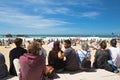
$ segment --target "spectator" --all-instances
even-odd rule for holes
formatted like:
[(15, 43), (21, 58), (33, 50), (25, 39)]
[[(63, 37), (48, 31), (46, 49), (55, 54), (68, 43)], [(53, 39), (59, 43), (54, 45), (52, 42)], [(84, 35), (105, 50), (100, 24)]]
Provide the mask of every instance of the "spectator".
[(66, 57), (66, 61), (65, 70), (72, 71), (78, 70), (79, 68), (79, 62), (77, 54), (73, 48), (71, 46), (71, 41), (69, 40), (65, 40), (64, 43), (65, 51), (63, 52), (65, 57)]
[(60, 42), (56, 41), (56, 43), (55, 41), (52, 49), (49, 53), (48, 60), (48, 65), (52, 66), (53, 68), (54, 66), (55, 72), (60, 72), (64, 71), (65, 64), (64, 57), (60, 57), (63, 55), (63, 51), (62, 51), (60, 46)]
[(6, 67), (4, 55), (1, 53), (0, 54), (0, 79), (1, 79), (7, 76), (8, 74), (7, 65)]
[(38, 42), (31, 42), (33, 43), (29, 44), (27, 50), (28, 48), (28, 53), (25, 54), (21, 56), (19, 60), (20, 62), (20, 75), (19, 80), (44, 80), (45, 65), (45, 62), (43, 58), (41, 58), (43, 57), (39, 55), (39, 49), (40, 51), (39, 44)]
[(10, 66), (10, 67), (9, 71), (11, 75), (17, 76), (17, 75), (13, 62), (14, 59), (18, 58), (18, 60), (20, 56), (27, 52), (27, 50), (23, 48), (22, 49), (22, 44), (23, 40), (20, 38), (16, 38), (14, 41), (14, 42), (16, 46), (16, 48), (12, 49), (9, 54)]
[(110, 42), (111, 47), (109, 49), (111, 53), (112, 60), (114, 64), (115, 65), (120, 68), (120, 48), (116, 46), (117, 44), (117, 43), (116, 39), (112, 39)]

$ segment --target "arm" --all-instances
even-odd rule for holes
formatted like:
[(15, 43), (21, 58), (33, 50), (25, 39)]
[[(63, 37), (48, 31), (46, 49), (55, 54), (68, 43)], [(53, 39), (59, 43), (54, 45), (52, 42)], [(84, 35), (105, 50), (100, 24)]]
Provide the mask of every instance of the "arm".
[(58, 58), (60, 59), (64, 59), (62, 60), (66, 61), (66, 56), (64, 56), (63, 51), (59, 51), (58, 54)]

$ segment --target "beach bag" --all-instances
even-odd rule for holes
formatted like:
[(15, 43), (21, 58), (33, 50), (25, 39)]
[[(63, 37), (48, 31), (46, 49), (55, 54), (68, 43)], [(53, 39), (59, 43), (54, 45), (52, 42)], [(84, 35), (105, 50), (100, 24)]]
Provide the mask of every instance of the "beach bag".
[(84, 68), (90, 69), (91, 67), (91, 62), (89, 57), (87, 57), (87, 52), (86, 54), (81, 51), (83, 55), (84, 53), (85, 57), (81, 63), (81, 67)]

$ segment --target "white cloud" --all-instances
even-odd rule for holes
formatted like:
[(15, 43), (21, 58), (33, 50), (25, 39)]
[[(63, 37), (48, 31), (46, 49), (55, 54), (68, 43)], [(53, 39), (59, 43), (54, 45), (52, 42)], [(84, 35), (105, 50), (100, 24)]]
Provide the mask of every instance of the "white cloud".
[[(14, 7), (10, 5), (14, 5), (17, 6), (13, 8), (18, 8), (22, 11), (26, 11), (28, 9), (32, 11), (34, 11), (34, 13), (39, 14), (43, 14), (41, 15), (48, 14), (59, 14), (66, 15), (67, 13), (67, 16), (76, 15), (78, 15), (80, 10), (79, 8), (83, 7), (87, 7), (85, 8), (84, 9), (88, 8), (86, 9), (90, 8), (95, 9), (101, 4), (101, 1), (99, 0), (24, 0), (16, 1), (18, 0), (11, 1), (8, 0), (4, 1), (0, 1), (0, 2), (2, 5), (5, 4), (11, 7)], [(25, 6), (21, 8), (20, 6)], [(79, 9), (74, 9), (75, 7)]]
[(70, 10), (69, 9), (64, 7), (59, 7), (61, 8), (42, 8), (42, 13), (45, 14), (67, 14)]
[(3, 22), (7, 24), (21, 27), (27, 27), (38, 28), (42, 28), (53, 27), (67, 24), (69, 23), (64, 21), (53, 19), (47, 19), (41, 16), (34, 16), (28, 15), (21, 13), (16, 10), (15, 10), (8, 8), (0, 7), (0, 22)]
[(100, 13), (96, 12), (85, 12), (81, 14), (81, 17), (85, 17), (92, 18), (100, 15)]
[(84, 7), (86, 9), (92, 8), (93, 9), (101, 9), (98, 7), (101, 7), (102, 2), (99, 0), (27, 0), (27, 4), (34, 5), (35, 6), (34, 9), (35, 12), (46, 14), (63, 14), (63, 15), (67, 14), (69, 16), (71, 15), (69, 14), (70, 12), (72, 16), (73, 15), (79, 14), (78, 11), (79, 13), (79, 8), (76, 12), (75, 10), (77, 10), (73, 8), (76, 7), (77, 8)]

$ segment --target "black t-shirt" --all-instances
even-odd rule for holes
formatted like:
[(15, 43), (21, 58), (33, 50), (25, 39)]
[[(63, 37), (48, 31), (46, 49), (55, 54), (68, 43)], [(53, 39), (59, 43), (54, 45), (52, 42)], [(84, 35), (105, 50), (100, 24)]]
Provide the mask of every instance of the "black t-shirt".
[(10, 67), (9, 71), (11, 75), (13, 75), (17, 76), (17, 75), (13, 62), (14, 59), (16, 58), (20, 59), (18, 58), (25, 53), (27, 53), (27, 50), (21, 47), (17, 47), (13, 49), (12, 49), (9, 54), (10, 63)]

